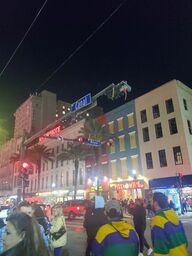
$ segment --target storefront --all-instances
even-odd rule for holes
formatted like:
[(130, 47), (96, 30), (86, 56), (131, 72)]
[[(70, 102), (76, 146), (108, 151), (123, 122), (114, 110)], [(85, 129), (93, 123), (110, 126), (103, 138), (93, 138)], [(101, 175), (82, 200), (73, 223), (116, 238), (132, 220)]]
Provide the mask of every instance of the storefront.
[[(88, 199), (92, 199), (97, 193), (97, 185), (98, 185), (97, 181), (97, 177), (96, 177), (92, 179), (90, 177), (87, 181), (86, 187), (86, 191), (85, 198)], [(99, 185), (99, 194), (103, 196), (105, 200), (108, 200), (109, 198), (109, 179), (105, 176), (100, 180)]]
[(186, 176), (182, 176), (179, 181), (179, 179), (177, 176), (164, 178), (154, 179), (149, 181), (149, 185), (150, 189), (154, 192), (161, 192), (165, 194), (168, 198), (168, 201), (172, 200), (175, 205), (176, 208), (180, 208), (180, 200), (181, 198), (185, 198), (187, 199), (192, 197), (192, 175), (184, 175)]
[(143, 198), (144, 190), (145, 187), (144, 180), (135, 180), (129, 181), (125, 180), (127, 181), (123, 181), (111, 182), (110, 185), (110, 198), (115, 198), (118, 200), (131, 199), (135, 200), (137, 198)]

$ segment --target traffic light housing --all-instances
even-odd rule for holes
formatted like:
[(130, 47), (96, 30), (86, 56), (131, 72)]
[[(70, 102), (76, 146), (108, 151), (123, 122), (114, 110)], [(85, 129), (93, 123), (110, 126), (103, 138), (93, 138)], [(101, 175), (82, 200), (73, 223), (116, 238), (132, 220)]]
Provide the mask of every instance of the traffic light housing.
[(111, 147), (113, 142), (109, 140), (109, 141), (106, 142), (106, 146), (109, 147)]
[(86, 138), (82, 136), (79, 136), (81, 137), (77, 137), (79, 138), (77, 139), (79, 143), (85, 143), (86, 142)]

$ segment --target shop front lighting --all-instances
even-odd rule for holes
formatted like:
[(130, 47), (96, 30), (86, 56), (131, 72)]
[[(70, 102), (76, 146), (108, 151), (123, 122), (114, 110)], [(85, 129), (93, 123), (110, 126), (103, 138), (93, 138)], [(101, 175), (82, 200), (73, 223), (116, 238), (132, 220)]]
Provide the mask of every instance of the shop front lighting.
[(104, 176), (103, 181), (106, 182), (108, 181), (108, 177), (106, 176)]

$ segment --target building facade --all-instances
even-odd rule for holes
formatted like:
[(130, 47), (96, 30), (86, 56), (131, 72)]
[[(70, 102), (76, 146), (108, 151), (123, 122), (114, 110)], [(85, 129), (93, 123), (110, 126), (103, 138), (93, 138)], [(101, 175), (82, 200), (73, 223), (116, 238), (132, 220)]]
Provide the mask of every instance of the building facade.
[(142, 197), (142, 191), (144, 187), (144, 182), (142, 178), (142, 171), (140, 157), (140, 151), (139, 147), (137, 127), (135, 111), (135, 104), (133, 100), (113, 110), (106, 114), (109, 133), (114, 137), (112, 145), (110, 149), (109, 155), (110, 175), (110, 196), (119, 199), (131, 198)]
[[(177, 80), (173, 80), (149, 92), (135, 100), (135, 104), (139, 142), (143, 174), (149, 181), (150, 189), (165, 189), (170, 199), (174, 199), (175, 203), (178, 204), (178, 187), (185, 186), (192, 186), (192, 135), (191, 123), (192, 121), (192, 90)], [(180, 183), (185, 181), (185, 185)]]

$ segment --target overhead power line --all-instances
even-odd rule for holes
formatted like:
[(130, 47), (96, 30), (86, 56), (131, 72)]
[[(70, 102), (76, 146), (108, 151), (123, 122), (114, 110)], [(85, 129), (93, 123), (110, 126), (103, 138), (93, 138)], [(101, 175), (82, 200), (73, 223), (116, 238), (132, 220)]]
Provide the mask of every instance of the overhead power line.
[(117, 7), (102, 23), (86, 38), (71, 54), (55, 69), (40, 85), (35, 91), (36, 92), (38, 92), (58, 71), (77, 53), (99, 30), (111, 19), (113, 15), (117, 13), (118, 11), (124, 4), (127, 0), (122, 1)]
[(38, 17), (42, 11), (44, 7), (48, 1), (49, 0), (45, 0), (45, 1), (38, 12), (33, 21), (25, 33), (21, 40), (12, 54), (6, 64), (2, 70), (0, 74), (0, 78), (1, 78), (3, 74), (7, 67), (10, 63), (14, 57), (19, 48), (23, 42), (33, 26), (36, 21)]

